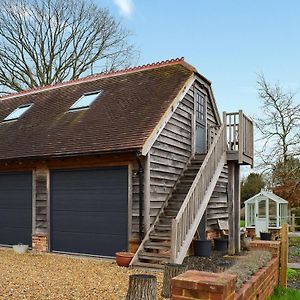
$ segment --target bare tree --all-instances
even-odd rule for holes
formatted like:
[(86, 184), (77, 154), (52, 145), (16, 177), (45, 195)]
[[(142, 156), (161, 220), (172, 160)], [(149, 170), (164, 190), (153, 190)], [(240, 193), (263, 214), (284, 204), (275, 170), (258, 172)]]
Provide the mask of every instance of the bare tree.
[(122, 27), (120, 23), (111, 15), (107, 9), (101, 8), (91, 1), (87, 0), (2, 0), (0, 6), (0, 85), (2, 94), (55, 83), (78, 78), (84, 75), (89, 75), (95, 68), (97, 72), (113, 70), (122, 67), (128, 67), (132, 62), (136, 53), (134, 46), (129, 43), (130, 32)]
[(257, 82), (258, 86), (258, 95), (262, 102), (261, 113), (262, 117), (256, 118), (256, 124), (261, 136), (258, 140), (258, 144), (262, 147), (256, 152), (261, 163), (260, 167), (271, 170), (279, 163), (282, 163), (284, 167), (290, 157), (296, 157), (300, 155), (300, 104), (295, 104), (295, 93), (289, 91), (285, 91), (279, 84), (272, 85), (268, 83), (263, 75), (260, 75)]

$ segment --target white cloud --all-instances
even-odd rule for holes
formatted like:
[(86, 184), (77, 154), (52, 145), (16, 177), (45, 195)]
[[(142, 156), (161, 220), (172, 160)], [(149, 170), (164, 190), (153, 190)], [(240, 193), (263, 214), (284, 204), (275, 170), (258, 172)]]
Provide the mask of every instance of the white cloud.
[(132, 0), (113, 0), (116, 5), (119, 9), (120, 13), (126, 17), (130, 17), (132, 15), (134, 7), (133, 2)]

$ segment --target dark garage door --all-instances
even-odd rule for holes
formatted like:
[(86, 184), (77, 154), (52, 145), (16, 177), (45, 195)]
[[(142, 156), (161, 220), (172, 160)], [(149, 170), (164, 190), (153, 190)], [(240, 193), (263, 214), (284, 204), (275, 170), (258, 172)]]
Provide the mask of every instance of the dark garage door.
[(26, 173), (0, 173), (0, 244), (5, 245), (11, 245), (21, 243), (31, 245), (32, 221), (32, 175), (30, 172)]
[(53, 251), (57, 251), (98, 255), (107, 256), (114, 256), (115, 252), (127, 248), (128, 242), (128, 193), (127, 189), (128, 183), (128, 174), (127, 167), (116, 167), (112, 168), (91, 169), (73, 170), (57, 170), (51, 172), (51, 241), (51, 247)]

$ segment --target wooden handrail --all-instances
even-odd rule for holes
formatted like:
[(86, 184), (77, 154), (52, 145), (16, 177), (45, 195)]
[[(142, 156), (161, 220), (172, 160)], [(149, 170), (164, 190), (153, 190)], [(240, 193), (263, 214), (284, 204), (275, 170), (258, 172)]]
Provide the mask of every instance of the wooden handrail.
[(199, 222), (203, 215), (223, 167), (225, 162), (227, 146), (226, 129), (226, 124), (223, 124), (220, 129), (203, 162), (176, 217), (176, 218), (172, 220), (172, 232), (171, 255), (171, 261), (175, 263), (181, 263), (186, 253), (198, 226)]
[(242, 110), (238, 111), (240, 112), (228, 113), (224, 112), (223, 118), (226, 125), (227, 137), (228, 150), (233, 151), (238, 153), (238, 161), (241, 165), (243, 162), (243, 157), (245, 156), (251, 159), (253, 165), (253, 157), (254, 153), (253, 142), (253, 121), (243, 114)]

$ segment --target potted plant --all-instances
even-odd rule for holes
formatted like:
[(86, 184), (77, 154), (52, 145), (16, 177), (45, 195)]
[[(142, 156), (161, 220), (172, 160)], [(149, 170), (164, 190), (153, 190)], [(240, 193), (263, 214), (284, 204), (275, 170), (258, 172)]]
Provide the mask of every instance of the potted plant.
[(249, 251), (250, 249), (250, 245), (252, 240), (251, 236), (248, 235), (248, 231), (245, 231), (245, 232), (242, 237), (242, 246), (243, 250)]
[(272, 235), (272, 233), (267, 231), (264, 231), (260, 232), (260, 240), (262, 240), (271, 241)]
[(129, 265), (135, 254), (130, 252), (122, 251), (120, 252), (116, 252), (115, 254), (116, 258), (116, 262), (118, 266), (125, 267), (129, 267)]
[(212, 239), (214, 240), (214, 250), (217, 251), (222, 252), (220, 253), (224, 254), (228, 252), (228, 239), (224, 238), (216, 238)]
[(198, 230), (197, 231), (197, 240), (196, 238), (193, 242), (194, 250), (194, 255), (196, 256), (207, 257), (211, 256), (211, 250), (212, 248), (211, 241), (206, 239), (200, 239), (200, 236)]

